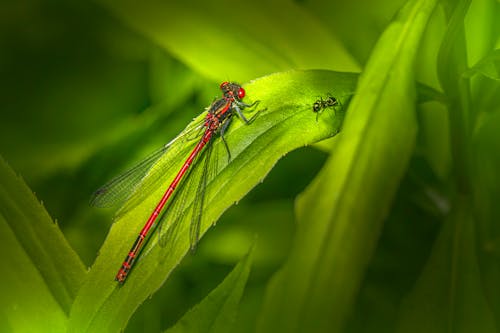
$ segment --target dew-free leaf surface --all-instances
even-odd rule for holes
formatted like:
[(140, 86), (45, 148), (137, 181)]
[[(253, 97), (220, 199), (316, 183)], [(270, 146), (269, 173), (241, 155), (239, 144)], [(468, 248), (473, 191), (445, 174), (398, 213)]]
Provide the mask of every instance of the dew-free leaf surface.
[[(219, 138), (214, 144), (214, 157), (219, 161), (217, 171), (208, 181), (205, 197), (201, 234), (205, 232), (229, 206), (236, 202), (262, 180), (280, 158), (289, 151), (335, 135), (340, 129), (345, 109), (354, 90), (357, 78), (356, 74), (321, 71), (292, 71), (270, 75), (256, 80), (244, 86), (247, 93), (246, 102), (260, 101), (253, 112), (261, 111), (249, 126), (235, 118), (225, 136), (231, 152), (231, 162), (227, 162), (227, 154)], [(142, 226), (189, 153), (192, 143), (175, 150), (175, 157), (167, 153), (153, 168), (163, 168), (164, 177), (146, 178), (137, 190), (141, 198), (140, 204), (132, 197), (125, 205), (126, 209), (113, 226), (85, 283), (72, 310), (70, 322), (70, 331), (111, 332), (122, 329), (136, 308), (150, 295), (158, 289), (187, 252), (190, 246), (189, 235), (189, 219), (185, 218), (181, 221), (176, 240), (163, 247), (159, 246), (158, 235), (154, 236), (144, 249), (138, 262), (123, 286), (119, 286), (114, 280), (115, 274)], [(316, 120), (316, 115), (312, 110), (313, 103), (319, 98), (331, 95), (339, 100), (341, 106), (324, 110)], [(183, 195), (185, 201), (184, 206), (179, 209), (181, 213), (191, 207), (196, 191), (195, 186)], [(143, 187), (150, 191), (145, 195), (140, 192)], [(190, 177), (200, 177), (194, 170)], [(251, 110), (246, 109), (246, 114), (252, 116)]]
[(310, 186), (298, 199), (296, 210), (299, 222), (294, 247), (285, 266), (273, 279), (269, 285), (259, 325), (260, 332), (284, 331), (289, 332), (340, 332), (348, 316), (369, 260), (373, 252), (386, 215), (413, 151), (417, 129), (415, 110), (415, 82), (413, 69), (416, 52), (422, 33), (437, 1), (409, 1), (381, 36), (360, 79), (355, 95), (349, 107), (343, 129), (324, 168)]
[(3, 255), (3, 268), (0, 277), (0, 292), (2, 296), (0, 300), (0, 309), (7, 325), (14, 331), (47, 331), (60, 332), (64, 331), (68, 314), (78, 290), (81, 285), (86, 274), (86, 270), (78, 257), (68, 244), (58, 226), (52, 220), (45, 209), (20, 177), (14, 173), (2, 158), (0, 158), (0, 226), (2, 238), (0, 245), (0, 250)]

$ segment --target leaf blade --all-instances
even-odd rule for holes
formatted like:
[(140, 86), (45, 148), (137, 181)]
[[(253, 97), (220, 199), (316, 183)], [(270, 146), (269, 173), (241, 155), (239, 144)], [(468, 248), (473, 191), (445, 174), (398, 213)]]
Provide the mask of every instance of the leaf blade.
[[(259, 109), (265, 109), (252, 124), (247, 126), (235, 120), (226, 133), (225, 138), (231, 150), (232, 161), (228, 164), (224, 149), (219, 149), (221, 162), (216, 180), (210, 180), (206, 190), (205, 207), (201, 229), (202, 235), (231, 204), (239, 200), (264, 178), (277, 161), (289, 151), (334, 135), (339, 131), (343, 113), (330, 110), (331, 116), (325, 111), (317, 122), (311, 106), (318, 97), (332, 94), (345, 105), (352, 94), (357, 78), (356, 74), (325, 71), (291, 71), (272, 75), (256, 80), (245, 86), (248, 98), (260, 100)], [(140, 259), (124, 286), (119, 287), (113, 278), (124, 256), (137, 236), (138, 232), (186, 157), (168, 156), (157, 165), (160, 169), (163, 163), (170, 163), (169, 157), (178, 160), (153, 191), (137, 206), (125, 214), (113, 225), (85, 284), (82, 288), (72, 309), (69, 331), (115, 331), (121, 329), (141, 302), (158, 289), (190, 248), (188, 233), (189, 221), (183, 221), (179, 229), (179, 237), (176, 243), (166, 248), (158, 247), (156, 237), (145, 247)], [(187, 207), (192, 203), (193, 197), (188, 197)], [(145, 179), (144, 186), (151, 188)], [(222, 145), (219, 139), (215, 144)]]
[[(6, 315), (10, 322), (10, 315), (14, 316), (13, 325), (19, 325), (34, 328), (37, 324), (43, 327), (50, 323), (55, 331), (61, 331), (64, 326), (71, 306), (86, 273), (83, 265), (79, 258), (66, 241), (62, 233), (26, 185), (0, 157), (0, 214), (2, 233), (1, 251), (6, 254), (3, 259), (9, 269), (4, 273), (0, 274), (0, 287)], [(33, 290), (26, 288), (28, 284)], [(29, 320), (33, 315), (33, 320)]]
[(485, 297), (476, 252), (476, 233), (475, 220), (471, 212), (471, 206), (462, 198), (457, 201), (450, 215), (445, 222), (435, 243), (430, 257), (413, 289), (403, 302), (396, 332), (427, 332), (431, 333), (444, 332), (468, 332), (472, 331), (485, 332), (496, 332), (495, 322), (491, 307)]
[(354, 97), (349, 108), (342, 132), (337, 139), (329, 159), (324, 168), (310, 186), (298, 199), (296, 207), (299, 224), (294, 247), (287, 263), (269, 285), (259, 324), (260, 332), (285, 331), (289, 332), (316, 331), (340, 332), (348, 315), (382, 225), (383, 219), (413, 151), (417, 127), (414, 113), (415, 99), (415, 87), (413, 65), (420, 38), (437, 1), (426, 1), (410, 1), (381, 36), (361, 77)]
[(217, 287), (198, 304), (191, 309), (172, 327), (165, 331), (165, 333), (198, 332), (231, 332), (236, 315), (238, 305), (244, 290), (250, 271), (254, 246), (252, 246), (248, 252), (235, 267)]
[[(180, 59), (190, 67), (205, 76), (219, 82), (230, 77), (237, 77), (243, 81), (270, 73), (295, 68), (309, 69), (320, 68), (342, 71), (358, 71), (359, 67), (340, 40), (327, 31), (301, 7), (289, 1), (241, 3), (235, 11), (234, 3), (229, 0), (221, 1), (215, 6), (202, 0), (188, 3), (150, 0), (145, 2), (101, 0), (100, 3), (137, 30), (150, 38)], [(248, 29), (249, 22), (254, 22), (257, 17), (259, 24), (252, 24), (252, 28)], [(324, 57), (325, 54), (335, 54), (335, 57)], [(303, 30), (303, 25), (308, 26), (307, 30)], [(296, 25), (299, 20), (302, 24)]]
[(0, 214), (0, 230), (2, 237), (0, 244), (0, 250), (4, 253), (10, 253), (3, 258), (3, 263), (8, 268), (2, 272), (0, 281), (3, 285), (0, 289), (2, 296), (0, 300), (0, 313), (3, 320), (2, 324), (8, 327), (7, 332), (31, 332), (38, 331), (65, 332), (67, 317), (63, 309), (54, 297), (37, 268), (16, 237), (5, 217)]

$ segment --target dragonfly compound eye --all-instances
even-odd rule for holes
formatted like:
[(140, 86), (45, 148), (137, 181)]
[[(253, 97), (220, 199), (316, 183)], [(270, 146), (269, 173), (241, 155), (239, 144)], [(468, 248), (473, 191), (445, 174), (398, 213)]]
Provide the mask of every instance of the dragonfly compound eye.
[(238, 97), (239, 99), (243, 99), (244, 98), (246, 93), (244, 89), (240, 87), (238, 90)]

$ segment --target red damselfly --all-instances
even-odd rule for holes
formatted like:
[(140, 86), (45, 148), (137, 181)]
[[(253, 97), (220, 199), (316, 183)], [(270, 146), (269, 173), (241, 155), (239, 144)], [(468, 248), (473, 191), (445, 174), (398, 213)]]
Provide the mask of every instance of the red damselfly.
[[(118, 282), (123, 283), (131, 269), (149, 236), (153, 226), (157, 221), (161, 225), (166, 222), (179, 221), (182, 209), (173, 206), (172, 201), (182, 201), (183, 197), (172, 197), (178, 186), (188, 174), (194, 164), (198, 164), (202, 152), (204, 161), (196, 191), (196, 197), (192, 207), (192, 215), (190, 225), (190, 238), (191, 248), (195, 247), (199, 237), (205, 190), (209, 173), (210, 159), (213, 143), (217, 133), (221, 139), (230, 159), (230, 151), (224, 136), (234, 114), (238, 115), (247, 125), (256, 117), (254, 116), (249, 120), (243, 115), (242, 110), (258, 103), (246, 104), (241, 100), (245, 97), (245, 91), (239, 84), (230, 82), (223, 82), (220, 86), (223, 96), (212, 103), (202, 123), (189, 127), (169, 143), (123, 174), (113, 179), (95, 192), (91, 200), (91, 205), (98, 206), (108, 206), (122, 202), (129, 199), (135, 195), (134, 191), (144, 178), (151, 175), (152, 166), (172, 147), (173, 143), (182, 139), (191, 140), (197, 133), (199, 138), (196, 144), (178, 172), (150, 215), (126, 257), (115, 278)], [(175, 231), (175, 226), (169, 225), (170, 234)], [(168, 207), (164, 209), (168, 201)]]

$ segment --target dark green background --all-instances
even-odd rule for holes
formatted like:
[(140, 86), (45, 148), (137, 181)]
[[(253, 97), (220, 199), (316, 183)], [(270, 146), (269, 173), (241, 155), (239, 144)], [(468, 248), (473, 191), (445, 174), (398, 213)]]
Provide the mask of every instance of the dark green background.
[[(224, 80), (247, 81), (271, 73), (295, 68), (359, 71), (363, 68), (378, 38), (405, 1), (357, 1), (297, 1), (290, 11), (279, 3), (246, 5), (224, 2), (231, 5), (232, 20), (245, 22), (235, 27), (229, 21), (222, 31), (208, 25), (204, 34), (177, 29), (166, 23), (164, 32), (154, 26), (148, 28), (160, 34), (173, 35), (172, 44), (166, 45), (124, 18), (123, 13), (99, 2), (30, 1), (2, 3), (0, 13), (0, 73), (1, 77), (0, 152), (13, 169), (23, 177), (58, 224), (87, 267), (92, 265), (112, 223), (113, 210), (100, 210), (87, 206), (91, 193), (111, 177), (172, 138), (219, 94), (217, 85)], [(499, 291), (490, 287), (500, 273), (499, 209), (496, 203), (500, 195), (500, 121), (498, 71), (495, 77), (491, 66), (498, 68), (498, 57), (479, 74), (473, 73), (467, 160), (457, 160), (452, 151), (455, 123), (447, 121), (446, 110), (454, 112), (453, 103), (448, 109), (436, 102), (419, 105), (417, 117), (420, 127), (415, 150), (387, 218), (375, 253), (369, 265), (352, 313), (347, 321), (346, 332), (390, 332), (395, 328), (401, 303), (421, 275), (454, 199), (464, 193), (454, 171), (466, 163), (471, 168), (465, 198), (472, 201), (473, 211), (478, 215), (474, 237), (481, 282), (495, 318), (500, 314)], [(195, 254), (187, 257), (161, 290), (145, 303), (131, 319), (126, 331), (158, 331), (168, 328), (221, 281), (249, 248), (257, 234), (259, 238), (252, 270), (238, 316), (238, 327), (253, 331), (268, 280), (284, 261), (292, 243), (295, 228), (294, 201), (319, 171), (329, 154), (308, 146), (283, 157), (264, 181), (235, 206), (231, 207), (203, 240)], [(498, 1), (473, 1), (466, 22), (468, 67), (472, 67), (499, 45)], [(442, 92), (437, 72), (437, 56), (454, 2), (442, 4), (431, 20), (417, 59), (417, 80)], [(162, 21), (185, 20), (192, 25), (221, 20), (216, 3), (204, 5), (210, 10), (201, 10), (193, 4), (192, 16), (173, 17), (167, 12), (161, 12)], [(317, 33), (318, 28), (343, 47), (338, 57), (324, 44), (330, 42)], [(201, 70), (196, 53), (217, 59)], [(238, 55), (250, 51), (256, 52), (241, 60), (241, 71), (233, 64), (239, 62)], [(177, 39), (187, 39), (191, 48), (174, 46)], [(293, 17), (298, 11), (309, 18), (305, 24)], [(232, 64), (222, 73), (220, 69), (228, 58)], [(251, 29), (268, 31), (265, 39)], [(235, 41), (241, 43), (243, 51), (234, 48)]]

